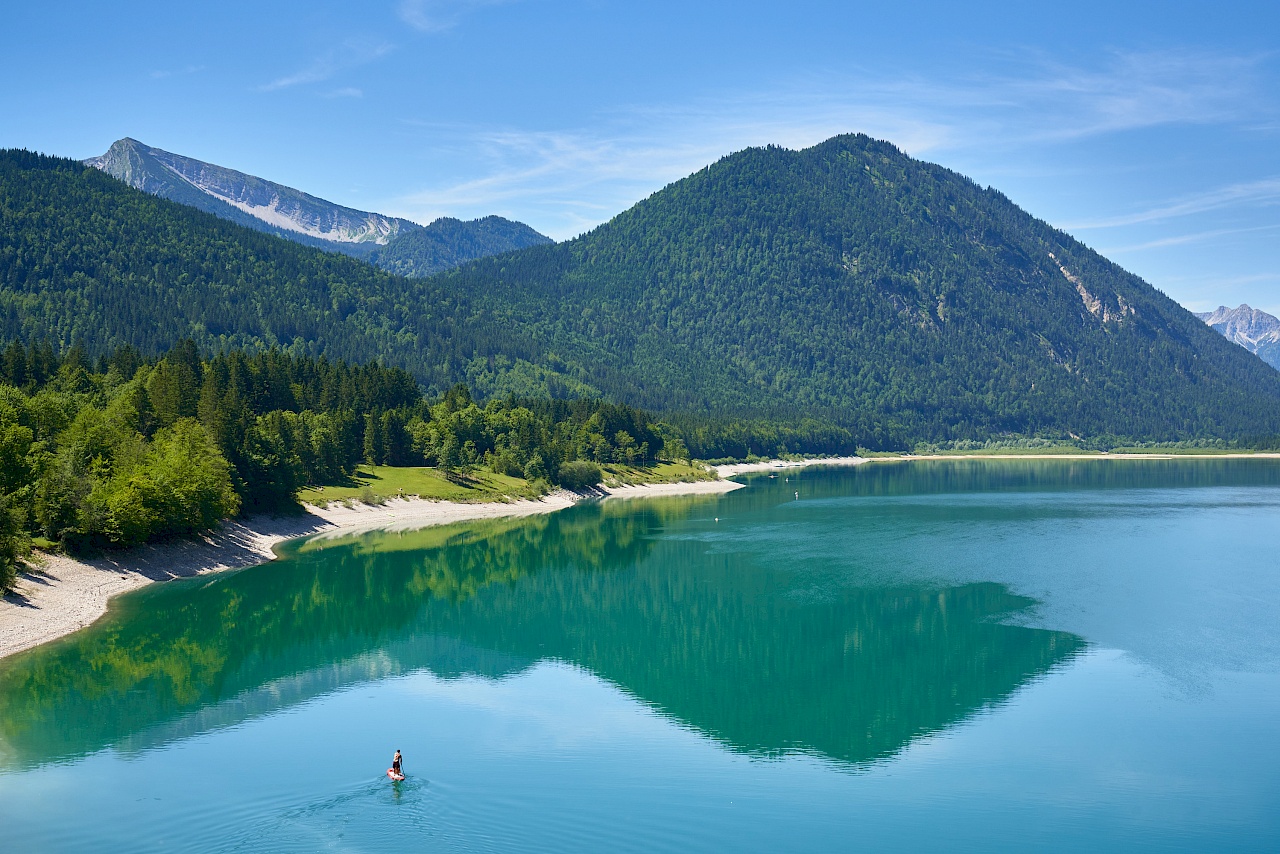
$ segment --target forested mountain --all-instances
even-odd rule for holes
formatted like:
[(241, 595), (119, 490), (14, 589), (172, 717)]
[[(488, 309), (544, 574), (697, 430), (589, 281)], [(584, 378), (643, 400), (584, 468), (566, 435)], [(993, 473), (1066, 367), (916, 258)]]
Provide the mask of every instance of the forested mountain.
[(1204, 322), (1221, 333), (1229, 340), (1254, 353), (1274, 367), (1280, 370), (1280, 319), (1242, 303), (1235, 310), (1222, 305), (1215, 312), (1196, 313)]
[(94, 356), (128, 344), (149, 355), (163, 352), (177, 341), (190, 337), (205, 351), (279, 346), (294, 354), (362, 362), (377, 358), (410, 370), (431, 390), (439, 391), (466, 379), (482, 394), (546, 394), (548, 381), (565, 395), (591, 393), (575, 381), (519, 359), (534, 352), (513, 331), (468, 323), (469, 300), (430, 282), (396, 278), (356, 259), (307, 247), (250, 230), (189, 207), (140, 192), (78, 162), (17, 151), (0, 152), (0, 340), (45, 341), (65, 348), (78, 341)]
[(311, 246), (363, 258), (382, 257), (374, 262), (401, 275), (426, 276), (471, 260), (552, 241), (525, 225), (494, 216), (468, 222), (444, 217), (425, 227), (408, 220), (344, 207), (278, 183), (146, 145), (129, 137), (116, 141), (105, 154), (84, 161), (137, 189), (185, 204), (248, 227)]
[(646, 407), (778, 417), (801, 412), (851, 425), (858, 434), (887, 440), (922, 437), (957, 438), (1002, 432), (1160, 437), (1216, 436), (1280, 432), (1280, 375), (1221, 337), (1163, 294), (1006, 199), (945, 168), (911, 159), (891, 145), (861, 136), (840, 136), (801, 152), (771, 147), (742, 151), (675, 183), (579, 239), (468, 265), (436, 279), (484, 304), (486, 324), (530, 329), (545, 351), (589, 369), (584, 380), (618, 398)]
[(397, 278), (352, 259), (282, 241), (137, 191), (72, 161), (18, 152), (0, 154), (0, 337), (81, 343), (93, 354), (128, 343), (151, 353), (189, 336), (203, 349), (278, 346), (289, 352), (360, 361), (376, 358), (407, 369), (434, 391), (465, 380), (482, 395), (604, 396), (661, 413), (682, 430), (694, 452), (713, 456), (729, 435), (741, 450), (829, 450), (1011, 434), (1171, 440), (1196, 437), (1242, 438), (1280, 434), (1280, 374), (1229, 342), (1156, 290), (987, 189), (948, 170), (910, 159), (886, 143), (845, 135), (804, 151), (750, 148), (666, 188), (580, 239), (485, 259), (428, 279)]
[(438, 218), (426, 227), (404, 232), (370, 254), (370, 260), (379, 267), (399, 275), (414, 277), (429, 276), (473, 260), (539, 245), (550, 244), (551, 240), (526, 225), (496, 216), (489, 216), (477, 220), (463, 221), (447, 217)]

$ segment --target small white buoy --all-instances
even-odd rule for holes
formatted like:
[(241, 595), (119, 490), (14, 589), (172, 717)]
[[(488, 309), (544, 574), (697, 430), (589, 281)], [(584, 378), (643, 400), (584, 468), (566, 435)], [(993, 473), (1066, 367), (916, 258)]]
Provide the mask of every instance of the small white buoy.
[(718, 523), (718, 517), (716, 517), (715, 516), (714, 521)]

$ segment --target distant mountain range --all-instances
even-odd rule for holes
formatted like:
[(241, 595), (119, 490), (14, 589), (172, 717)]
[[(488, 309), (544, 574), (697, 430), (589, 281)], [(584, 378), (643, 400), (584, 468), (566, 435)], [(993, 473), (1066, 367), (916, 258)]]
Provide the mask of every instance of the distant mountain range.
[(378, 266), (390, 272), (408, 277), (420, 277), (432, 275), (473, 260), (533, 246), (548, 244), (553, 241), (526, 225), (497, 216), (490, 216), (466, 222), (443, 216), (425, 227), (401, 232), (397, 237), (372, 252), (369, 259)]
[[(698, 424), (803, 425), (806, 447), (838, 434), (871, 448), (1011, 435), (1162, 440), (1201, 438), (1250, 439), (1280, 435), (1280, 375), (1142, 280), (1017, 207), (999, 192), (865, 136), (848, 134), (800, 151), (771, 147), (739, 151), (669, 186), (580, 238), (472, 261), (427, 279), (403, 279), (356, 260), (276, 239), (136, 190), (78, 163), (19, 151), (0, 152), (0, 339), (79, 341), (92, 354), (127, 343), (151, 353), (187, 336), (209, 349), (274, 346), (358, 362), (376, 358), (409, 369), (432, 390), (465, 380), (481, 395), (602, 396)], [(400, 237), (373, 251), (389, 255)]]
[[(245, 226), (311, 246), (379, 262), (377, 256), (387, 251), (397, 273), (410, 276), (428, 275), (469, 260), (551, 242), (529, 226), (494, 216), (468, 222), (445, 218), (425, 227), (408, 220), (345, 207), (278, 183), (146, 145), (129, 137), (114, 142), (105, 154), (83, 161), (138, 189), (180, 203), (189, 205)], [(398, 241), (411, 235), (413, 239), (397, 246)]]
[(1257, 355), (1269, 364), (1280, 370), (1280, 319), (1244, 304), (1234, 309), (1221, 306), (1213, 312), (1197, 313), (1196, 316), (1234, 342)]

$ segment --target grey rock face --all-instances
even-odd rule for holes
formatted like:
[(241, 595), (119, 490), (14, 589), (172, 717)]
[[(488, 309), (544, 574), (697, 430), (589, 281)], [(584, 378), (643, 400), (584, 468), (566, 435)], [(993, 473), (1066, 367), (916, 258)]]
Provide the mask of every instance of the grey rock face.
[(1255, 353), (1273, 367), (1280, 369), (1280, 319), (1244, 304), (1234, 309), (1222, 306), (1212, 312), (1196, 313), (1198, 317), (1232, 341)]
[(286, 186), (233, 170), (145, 145), (127, 137), (114, 143), (104, 155), (84, 161), (141, 190), (201, 209), (248, 226), (313, 245), (361, 255), (405, 232), (422, 227), (410, 221), (344, 207)]
[(348, 208), (255, 176), (151, 147), (129, 137), (115, 142), (104, 155), (83, 161), (140, 190), (196, 208), (248, 227), (311, 246), (363, 258), (394, 273), (414, 277), (427, 276), (478, 258), (553, 242), (526, 225), (494, 216), (466, 222), (444, 217), (425, 227), (409, 220)]

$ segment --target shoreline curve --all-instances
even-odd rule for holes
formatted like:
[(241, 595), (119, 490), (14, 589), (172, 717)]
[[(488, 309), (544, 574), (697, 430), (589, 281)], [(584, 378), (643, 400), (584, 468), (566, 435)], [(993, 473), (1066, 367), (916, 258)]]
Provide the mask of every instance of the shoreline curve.
[(13, 591), (0, 600), (0, 660), (66, 636), (88, 626), (106, 614), (111, 598), (154, 583), (240, 569), (268, 563), (277, 558), (273, 548), (283, 541), (319, 534), (348, 534), (379, 530), (406, 530), (480, 519), (534, 515), (559, 511), (584, 500), (634, 498), (726, 493), (745, 486), (733, 481), (719, 480), (603, 488), (587, 494), (557, 491), (541, 499), (468, 503), (395, 498), (378, 505), (316, 507), (306, 504), (302, 513), (294, 516), (258, 516), (225, 522), (219, 529), (200, 538), (151, 544), (87, 560), (43, 552), (20, 574)]

